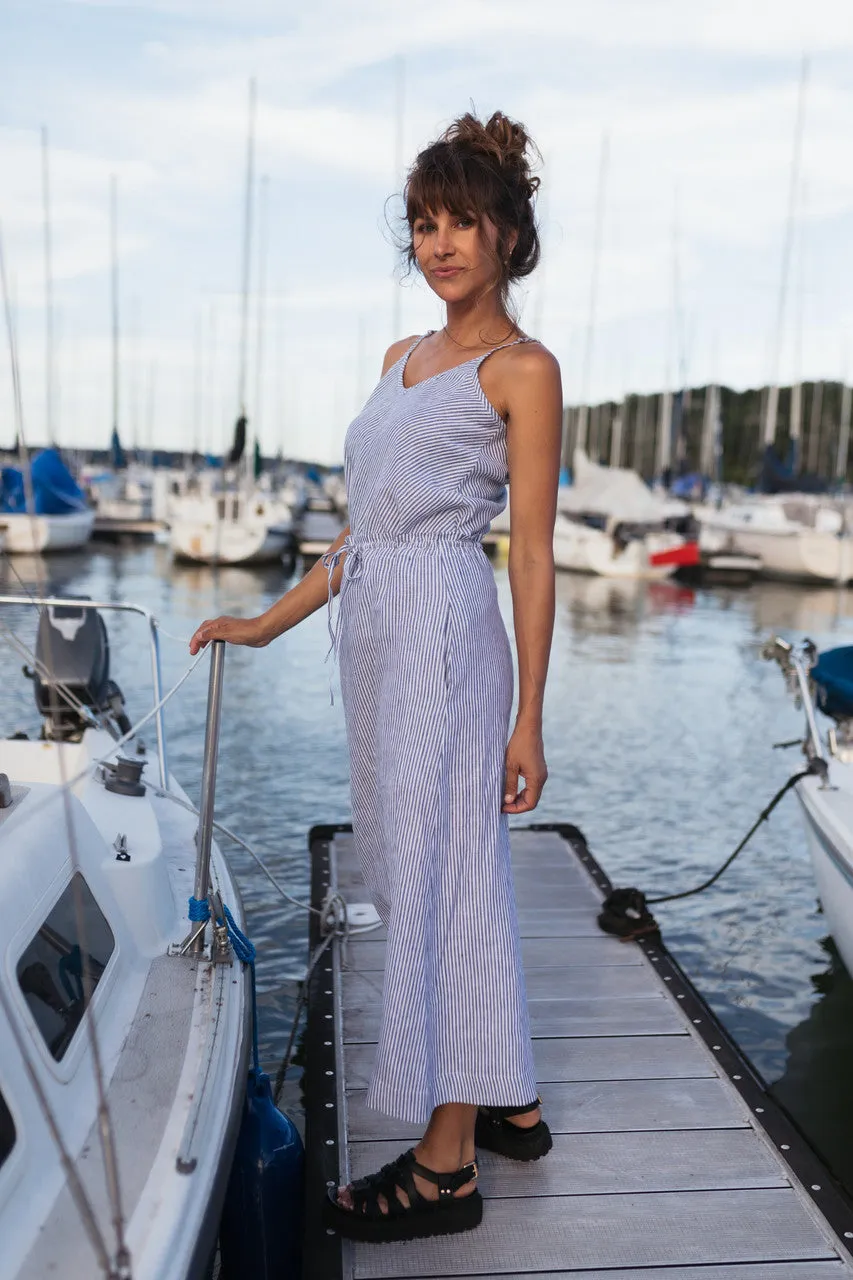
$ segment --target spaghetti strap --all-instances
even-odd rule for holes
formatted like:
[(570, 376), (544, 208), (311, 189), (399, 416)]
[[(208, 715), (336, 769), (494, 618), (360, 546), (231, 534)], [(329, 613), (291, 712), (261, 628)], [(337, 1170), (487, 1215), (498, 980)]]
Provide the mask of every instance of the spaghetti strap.
[(479, 357), (475, 358), (475, 367), (478, 372), (483, 362), (498, 351), (523, 343), (537, 341), (525, 335), (522, 335), (509, 342), (501, 344), (484, 353)]

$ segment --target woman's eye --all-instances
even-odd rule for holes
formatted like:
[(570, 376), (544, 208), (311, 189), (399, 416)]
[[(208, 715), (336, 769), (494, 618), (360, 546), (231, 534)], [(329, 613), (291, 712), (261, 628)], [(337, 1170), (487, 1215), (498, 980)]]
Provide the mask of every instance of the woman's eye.
[(457, 225), (464, 229), (471, 229), (475, 224), (474, 219), (468, 217), (465, 217), (457, 219)]

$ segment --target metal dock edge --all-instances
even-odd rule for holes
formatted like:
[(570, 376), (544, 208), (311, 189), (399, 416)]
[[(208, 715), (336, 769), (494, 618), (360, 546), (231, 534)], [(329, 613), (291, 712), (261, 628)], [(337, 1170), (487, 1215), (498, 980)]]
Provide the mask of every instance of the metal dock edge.
[[(853, 1203), (837, 1185), (791, 1120), (771, 1099), (749, 1064), (658, 937), (626, 945), (599, 932), (597, 907), (611, 885), (575, 827), (539, 824), (510, 831), (538, 1080), (555, 1145), (546, 1159), (524, 1166), (482, 1152), (480, 1186), (486, 1202), (483, 1225), (474, 1232), (390, 1245), (353, 1245), (326, 1231), (318, 1217), (326, 1186), (376, 1169), (420, 1137), (418, 1130), (365, 1108), (364, 1097), (377, 1034), (384, 965), (384, 930), (353, 937), (345, 948), (336, 940), (320, 961), (310, 981), (305, 1045), (306, 1167), (306, 1226), (303, 1280), (447, 1280), (454, 1277), (631, 1280), (853, 1280)], [(311, 830), (312, 903), (319, 907), (330, 885), (351, 902), (367, 901), (348, 826), (324, 826)], [(318, 916), (311, 916), (311, 947), (320, 941)]]

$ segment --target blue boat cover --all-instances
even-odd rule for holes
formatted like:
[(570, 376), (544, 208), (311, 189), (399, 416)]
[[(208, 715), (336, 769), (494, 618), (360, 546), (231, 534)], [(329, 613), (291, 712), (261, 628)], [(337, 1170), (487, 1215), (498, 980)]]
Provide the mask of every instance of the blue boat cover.
[(817, 663), (810, 673), (817, 690), (817, 704), (828, 716), (838, 719), (853, 717), (853, 646), (844, 646), (820, 653)]
[[(48, 448), (36, 455), (31, 464), (32, 483), (36, 515), (60, 515), (75, 511), (85, 510), (87, 505), (84, 496), (62, 460), (58, 450)], [(22, 470), (8, 467), (0, 469), (0, 511), (12, 514), (26, 512), (26, 497)]]

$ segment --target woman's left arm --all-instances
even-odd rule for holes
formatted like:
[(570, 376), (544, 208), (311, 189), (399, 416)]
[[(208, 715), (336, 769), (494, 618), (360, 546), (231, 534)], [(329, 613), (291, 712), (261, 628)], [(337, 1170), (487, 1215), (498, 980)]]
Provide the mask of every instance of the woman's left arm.
[[(506, 413), (511, 504), (511, 529), (508, 565), (518, 660), (519, 694), (516, 722), (507, 747), (503, 812), (513, 814), (528, 812), (536, 807), (547, 777), (542, 736), (543, 699), (554, 625), (554, 565), (553, 542), (562, 435), (562, 393), (559, 364), (543, 347), (525, 345), (515, 349), (512, 367), (507, 369)], [(519, 792), (519, 776), (523, 777), (525, 785)]]

